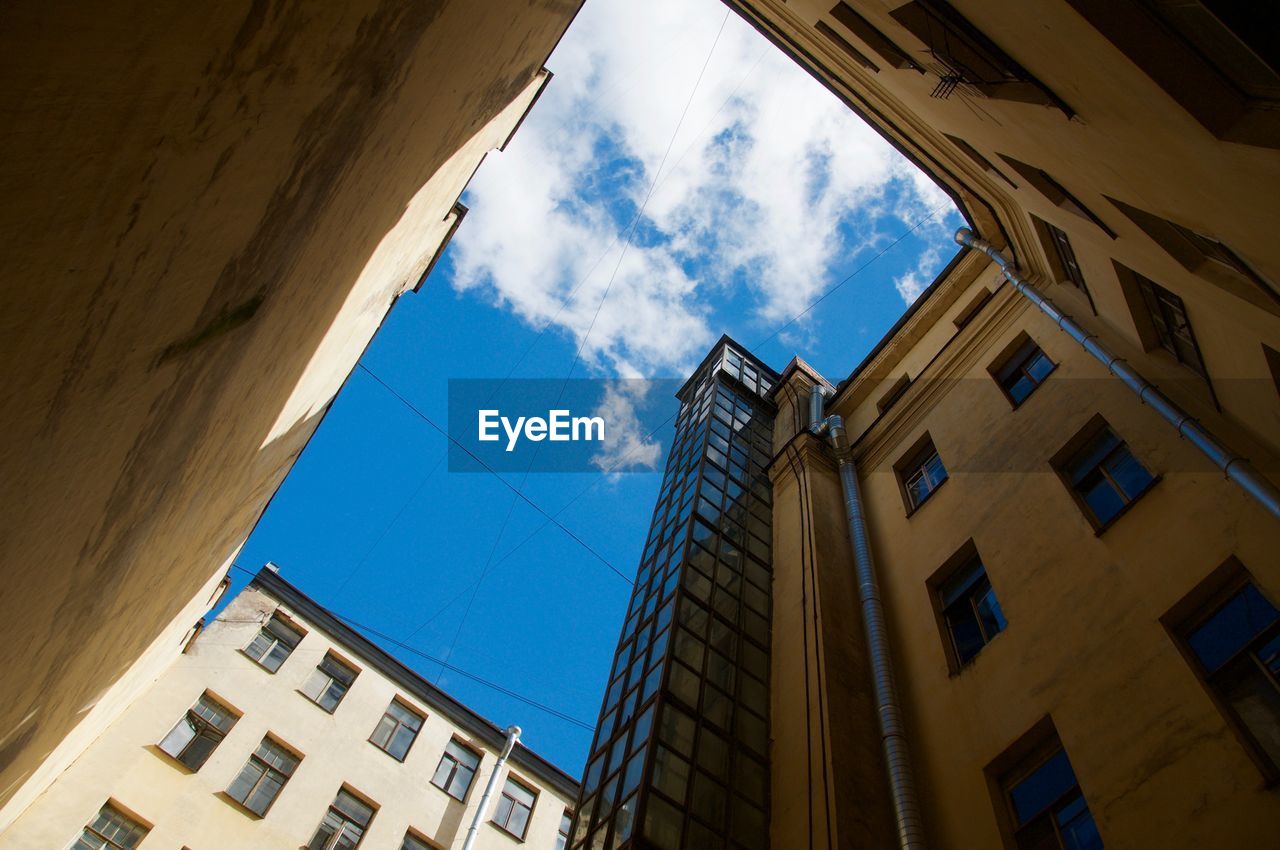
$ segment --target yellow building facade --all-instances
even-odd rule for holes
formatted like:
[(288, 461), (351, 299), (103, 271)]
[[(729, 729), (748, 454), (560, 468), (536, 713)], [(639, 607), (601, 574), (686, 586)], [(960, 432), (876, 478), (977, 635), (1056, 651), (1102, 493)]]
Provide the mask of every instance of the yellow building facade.
[(465, 211), (456, 201), (485, 155), (504, 146), (550, 77), (542, 65), (579, 7), (578, 0), (519, 5), (495, 0), (416, 2), (151, 4), (126, 1), (108, 4), (15, 2), (0, 10), (0, 108), (6, 130), (0, 142), (0, 224), (7, 257), (0, 297), (5, 394), (0, 402), (0, 580), (0, 666), (8, 671), (0, 707), (0, 831), (21, 812), (167, 661), (173, 644), (200, 616), (186, 608), (213, 576), (223, 574), (397, 296), (418, 286)]
[(478, 850), (526, 846), (540, 850), (560, 849), (566, 814), (577, 792), (576, 781), (518, 742), (500, 765), (508, 734), (434, 686), (343, 623), (268, 566), (159, 675), (0, 836), (0, 849), (21, 850), (174, 847), (246, 850), (291, 847), (331, 850), (358, 846), (424, 850), (462, 847), (494, 770), (499, 771), (472, 846)]
[[(800, 360), (782, 374), (775, 429), (771, 839), (773, 847), (899, 847), (900, 837), (885, 760), (843, 492), (828, 442), (811, 433), (810, 388), (827, 387), (823, 415), (839, 415), (847, 428), (886, 625), (922, 831), (901, 844), (914, 847), (1264, 848), (1280, 841), (1278, 638), (1280, 523), (1003, 277), (987, 255), (964, 249), (859, 367), (833, 387)], [(1126, 361), (1274, 485), (1280, 466), (1280, 248), (1274, 239), (1280, 169), (1256, 31), (1211, 14), (1210, 2), (1170, 11), (1145, 3), (735, 2), (730, 3), (946, 187), (979, 235), (996, 244), (1036, 288), (1107, 349)], [(1037, 809), (1037, 783), (1059, 795)]]

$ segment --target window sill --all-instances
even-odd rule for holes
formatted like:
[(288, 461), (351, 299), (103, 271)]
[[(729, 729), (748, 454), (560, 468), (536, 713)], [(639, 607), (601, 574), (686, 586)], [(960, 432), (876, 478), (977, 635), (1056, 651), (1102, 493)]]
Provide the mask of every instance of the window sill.
[[(466, 793), (460, 798), (455, 796), (443, 788), (433, 782), (429, 783), (432, 787), (444, 794), (450, 801), (465, 804), (467, 795)], [(471, 788), (468, 787), (468, 793)]]
[(501, 834), (514, 841), (521, 844), (525, 843), (526, 839), (511, 832), (509, 830), (490, 819), (488, 823)]
[(341, 704), (340, 702), (331, 710), (326, 708), (300, 689), (295, 689), (295, 692), (302, 696), (305, 700), (323, 712), (332, 716)]
[(176, 757), (165, 751), (157, 744), (147, 744), (143, 748), (151, 753), (174, 768), (187, 775), (191, 775), (198, 772), (198, 768), (193, 768)]
[(908, 509), (906, 513), (906, 518), (910, 519), (926, 505), (932, 501), (937, 492), (943, 488), (950, 480), (950, 474), (948, 477), (942, 480), (937, 486), (932, 489), (926, 497), (912, 507), (908, 501)]
[[(230, 807), (238, 811), (242, 814), (254, 820), (263, 820), (266, 813), (260, 814), (249, 808), (244, 804), (232, 797), (224, 790), (215, 793), (214, 796), (221, 800)], [(270, 812), (270, 805), (266, 811)]]
[(975, 654), (962, 664), (957, 665), (953, 656), (949, 653), (947, 658), (949, 669), (949, 678), (953, 679), (957, 678), (973, 669), (975, 665), (993, 643), (1009, 630), (1008, 624), (1002, 630), (995, 635)]
[(1043, 379), (1038, 383), (1032, 391), (1019, 402), (1015, 402), (1013, 398), (1006, 392), (1002, 386), (1000, 388), (1006, 399), (1010, 403), (1012, 411), (1017, 411), (1026, 405), (1029, 400), (1034, 397), (1048, 379), (1051, 376), (1056, 372), (1059, 366), (1055, 363), (1048, 373), (1045, 374)]
[(255, 666), (271, 675), (275, 675), (279, 670), (274, 671), (267, 667), (260, 661), (247, 653), (243, 648), (237, 651)]
[(384, 748), (378, 745), (370, 739), (366, 741), (378, 751), (384, 753), (385, 755), (398, 763), (404, 763), (407, 757), (409, 751), (406, 751), (404, 758), (399, 758)]
[[(1105, 523), (1099, 524), (1096, 518), (1090, 513), (1086, 513), (1086, 518), (1093, 524), (1095, 536), (1100, 537), (1123, 517), (1158, 484), (1162, 481), (1162, 475), (1155, 475), (1149, 483), (1140, 491), (1113, 516)], [(1084, 510), (1089, 511), (1086, 506)]]

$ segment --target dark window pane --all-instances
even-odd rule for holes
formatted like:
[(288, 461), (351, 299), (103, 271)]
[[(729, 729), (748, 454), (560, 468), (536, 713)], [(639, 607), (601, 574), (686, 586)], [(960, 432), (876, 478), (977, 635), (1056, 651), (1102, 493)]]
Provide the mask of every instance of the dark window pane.
[(1253, 584), (1249, 583), (1233, 596), (1199, 627), (1192, 631), (1188, 637), (1188, 642), (1207, 672), (1213, 672), (1280, 617), (1280, 613), (1265, 599)]
[(1009, 795), (1018, 824), (1025, 824), (1056, 801), (1067, 791), (1076, 785), (1076, 779), (1064, 749), (1059, 751), (1010, 790)]
[(987, 640), (989, 640), (1005, 628), (1007, 622), (1002, 612), (993, 588), (988, 585), (987, 589), (976, 599), (975, 606)]
[[(1280, 767), (1280, 688), (1275, 678), (1265, 672), (1250, 653), (1240, 657), (1226, 665), (1211, 681), (1273, 764)], [(1271, 652), (1275, 651), (1275, 644), (1280, 641), (1279, 633), (1272, 641)]]
[(1103, 844), (1092, 816), (1086, 805), (1082, 795), (1077, 794), (1056, 810), (1055, 816), (1065, 847), (1069, 850), (1102, 850)]
[(951, 633), (958, 662), (962, 665), (975, 656), (985, 643), (976, 618), (965, 600), (961, 600), (954, 612), (947, 615), (948, 625)]
[(1124, 506), (1125, 502), (1109, 481), (1099, 475), (1078, 485), (1083, 498), (1099, 523), (1104, 525), (1116, 516)]
[(1130, 501), (1151, 483), (1152, 477), (1149, 473), (1124, 446), (1111, 455), (1104, 465), (1112, 478), (1120, 487)]

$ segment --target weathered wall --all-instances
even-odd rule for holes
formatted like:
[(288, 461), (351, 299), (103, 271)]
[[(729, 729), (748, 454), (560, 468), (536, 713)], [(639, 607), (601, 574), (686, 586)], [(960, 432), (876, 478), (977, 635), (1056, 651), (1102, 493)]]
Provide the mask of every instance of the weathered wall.
[[(270, 595), (251, 585), (203, 633), (188, 654), (179, 657), (159, 677), (0, 838), (3, 850), (62, 847), (70, 843), (109, 797), (152, 824), (146, 846), (232, 847), (247, 850), (305, 846), (339, 789), (345, 782), (379, 806), (361, 846), (396, 848), (409, 827), (446, 848), (460, 848), (498, 754), (486, 742), (453, 725), (436, 707), (413, 698), (353, 651), (286, 606), (285, 613), (309, 632), (276, 673), (271, 674), (241, 652), (279, 605)], [(268, 731), (302, 755), (301, 762), (263, 819), (253, 816), (222, 795)], [(194, 773), (155, 746), (207, 689), (242, 715), (200, 770)], [(332, 649), (362, 670), (332, 715), (298, 692), (317, 663)], [(391, 700), (399, 697), (427, 718), (402, 764), (367, 741)], [(430, 784), (444, 748), (455, 735), (484, 755), (465, 800), (460, 803)], [(535, 850), (551, 850), (568, 800), (517, 766), (506, 768), (539, 792), (525, 841)], [(495, 850), (517, 844), (487, 822), (478, 833), (477, 847)]]
[(414, 284), (447, 232), (450, 208), (485, 152), (503, 143), (543, 83), (539, 68), (579, 5), (572, 0), (518, 4), (493, 0), (362, 0), (338, 5), (259, 0), (212, 4), (16, 2), (0, 10), (0, 187), (0, 231), (5, 234), (4, 284), (0, 288), (0, 351), (5, 369), (0, 448), (0, 665), (7, 673), (0, 708), (0, 804), (9, 799), (97, 696), (122, 674), (243, 540), (397, 294)]

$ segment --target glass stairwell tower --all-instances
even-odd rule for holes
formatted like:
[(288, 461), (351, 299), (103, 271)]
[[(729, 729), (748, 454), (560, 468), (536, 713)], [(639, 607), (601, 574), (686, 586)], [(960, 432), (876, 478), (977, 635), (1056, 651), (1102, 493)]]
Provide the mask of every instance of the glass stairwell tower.
[(584, 775), (570, 842), (570, 850), (728, 850), (768, 850), (768, 795), (771, 497), (766, 469), (770, 459), (774, 408), (767, 396), (779, 376), (728, 337), (722, 337), (677, 394), (680, 403), (671, 450)]

